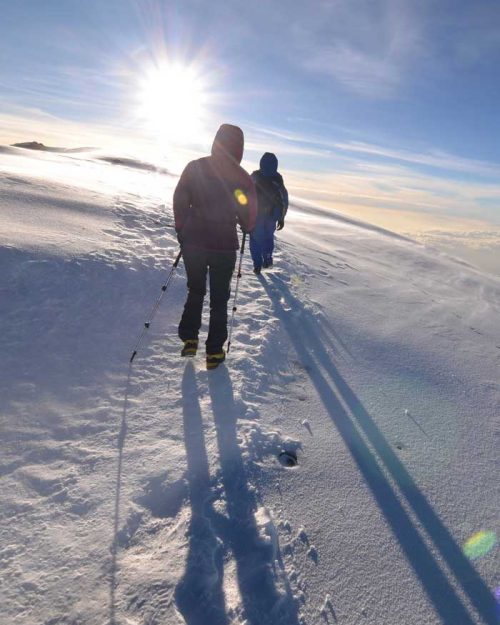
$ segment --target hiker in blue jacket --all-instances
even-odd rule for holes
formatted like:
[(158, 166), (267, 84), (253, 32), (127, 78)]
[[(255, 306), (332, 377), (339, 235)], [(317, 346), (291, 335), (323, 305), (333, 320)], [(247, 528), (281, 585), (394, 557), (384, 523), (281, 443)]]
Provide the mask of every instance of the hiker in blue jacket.
[(274, 231), (283, 229), (285, 216), (288, 208), (288, 193), (284, 185), (282, 176), (278, 172), (278, 159), (273, 153), (265, 152), (260, 161), (260, 168), (251, 174), (257, 193), (258, 208), (257, 221), (254, 229), (250, 235), (250, 249), (254, 266), (254, 271), (257, 275), (261, 273), (261, 269), (271, 267), (273, 263), (274, 237)]

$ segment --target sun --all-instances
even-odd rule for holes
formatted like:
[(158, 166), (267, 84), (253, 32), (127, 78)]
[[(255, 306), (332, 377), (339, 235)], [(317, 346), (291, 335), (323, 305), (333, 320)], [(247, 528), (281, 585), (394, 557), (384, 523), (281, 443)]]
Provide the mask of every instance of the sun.
[(208, 96), (205, 82), (194, 66), (177, 63), (166, 63), (148, 70), (141, 81), (138, 94), (139, 100), (139, 115), (149, 130), (161, 143), (182, 143), (199, 139), (208, 111)]

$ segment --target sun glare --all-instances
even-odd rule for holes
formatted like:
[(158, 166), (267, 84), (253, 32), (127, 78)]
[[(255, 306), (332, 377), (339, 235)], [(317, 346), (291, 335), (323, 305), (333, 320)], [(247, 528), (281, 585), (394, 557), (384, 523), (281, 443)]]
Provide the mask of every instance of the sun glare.
[(141, 83), (139, 94), (139, 113), (148, 128), (162, 143), (175, 143), (195, 140), (199, 138), (207, 112), (208, 99), (204, 82), (194, 67), (178, 64), (167, 64), (149, 70)]

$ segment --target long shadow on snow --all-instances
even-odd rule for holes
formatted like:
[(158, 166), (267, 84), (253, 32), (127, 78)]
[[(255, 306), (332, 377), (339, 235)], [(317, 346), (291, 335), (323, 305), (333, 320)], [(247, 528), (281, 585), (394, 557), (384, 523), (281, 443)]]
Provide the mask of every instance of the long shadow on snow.
[(216, 625), (228, 623), (222, 590), (223, 572), (222, 554), (218, 548), (216, 537), (221, 541), (225, 549), (230, 550), (235, 558), (238, 583), (246, 621), (250, 625), (275, 624), (283, 619), (289, 625), (298, 625), (296, 606), (289, 587), (285, 596), (277, 592), (273, 546), (262, 541), (255, 520), (256, 501), (247, 484), (247, 476), (237, 437), (237, 407), (234, 401), (232, 384), (225, 366), (209, 375), (209, 388), (218, 442), (222, 483), (226, 499), (226, 516), (215, 511), (211, 504), (209, 467), (204, 443), (202, 419), (193, 365), (187, 363), (182, 384), (184, 422), (189, 486), (192, 514), (186, 571), (176, 590), (176, 602), (188, 625)]
[[(486, 584), (455, 542), (452, 536), (378, 428), (375, 422), (335, 367), (317, 333), (315, 319), (279, 278), (270, 275), (272, 287), (263, 276), (261, 281), (273, 304), (276, 314), (280, 318), (320, 397), (362, 474), (383, 514), (441, 619), (447, 625), (472, 625), (474, 621), (468, 612), (430, 550), (426, 545), (384, 473), (382, 467), (388, 471), (409, 505), (483, 621), (488, 625), (497, 625), (495, 601)], [(377, 453), (373, 454), (357, 429), (363, 432)], [(282, 301), (298, 314), (292, 315), (283, 309)], [(348, 413), (340, 401), (338, 394), (349, 408)], [(302, 340), (301, 336), (307, 336), (307, 341)]]
[[(40, 395), (89, 413), (89, 388), (92, 395), (103, 392), (104, 384), (121, 378), (139, 332), (169, 268), (169, 262), (162, 268), (145, 265), (133, 266), (84, 255), (73, 260), (46, 253), (42, 255), (12, 249), (0, 248), (5, 285), (0, 288), (0, 317), (5, 321), (1, 339), (8, 348), (3, 356), (3, 373), (0, 377), (0, 393), (7, 410), (17, 417), (19, 397), (30, 399), (37, 417), (37, 423), (51, 427), (56, 438), (67, 436), (65, 420), (50, 421), (39, 405)], [(163, 320), (176, 317), (175, 300), (170, 292), (168, 306), (163, 305), (161, 312)], [(145, 350), (150, 337), (146, 338), (140, 350)], [(158, 317), (155, 321), (155, 329), (161, 327)]]
[(225, 540), (233, 552), (236, 562), (239, 587), (248, 625), (274, 625), (279, 622), (285, 622), (289, 625), (298, 625), (296, 604), (289, 587), (285, 596), (279, 594), (276, 588), (276, 572), (274, 568), (274, 545), (262, 542), (255, 520), (256, 501), (247, 484), (247, 474), (238, 442), (237, 429), (237, 417), (238, 409), (234, 400), (232, 384), (227, 369), (223, 366), (216, 374), (208, 377), (211, 400), (218, 442), (222, 481), (225, 490), (228, 519), (220, 517), (223, 522), (221, 527)]
[(184, 437), (187, 457), (187, 475), (189, 486), (189, 496), (191, 507), (191, 518), (189, 530), (189, 549), (185, 573), (176, 588), (175, 595), (176, 604), (188, 625), (224, 625), (228, 623), (223, 590), (223, 574), (222, 551), (216, 537), (210, 520), (215, 514), (211, 504), (211, 487), (209, 465), (205, 444), (202, 417), (195, 373), (192, 363), (188, 362), (185, 368), (182, 383)]

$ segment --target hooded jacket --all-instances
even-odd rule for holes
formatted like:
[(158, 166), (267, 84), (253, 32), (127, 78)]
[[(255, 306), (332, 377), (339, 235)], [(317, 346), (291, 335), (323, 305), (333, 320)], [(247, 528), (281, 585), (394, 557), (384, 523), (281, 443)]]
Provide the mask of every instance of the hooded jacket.
[(244, 140), (243, 132), (236, 126), (225, 124), (219, 128), (212, 145), (211, 156), (201, 158), (188, 163), (181, 176), (174, 193), (173, 204), (176, 231), (179, 235), (183, 245), (190, 246), (209, 251), (232, 251), (238, 249), (237, 222), (245, 233), (254, 229), (257, 210), (257, 201), (253, 181), (240, 165), (243, 154)]
[(288, 207), (288, 193), (281, 176), (278, 171), (278, 160), (274, 153), (267, 152), (261, 157), (259, 170), (254, 171), (251, 176), (256, 188), (258, 204), (258, 218), (270, 216), (275, 217), (278, 222), (284, 220)]

